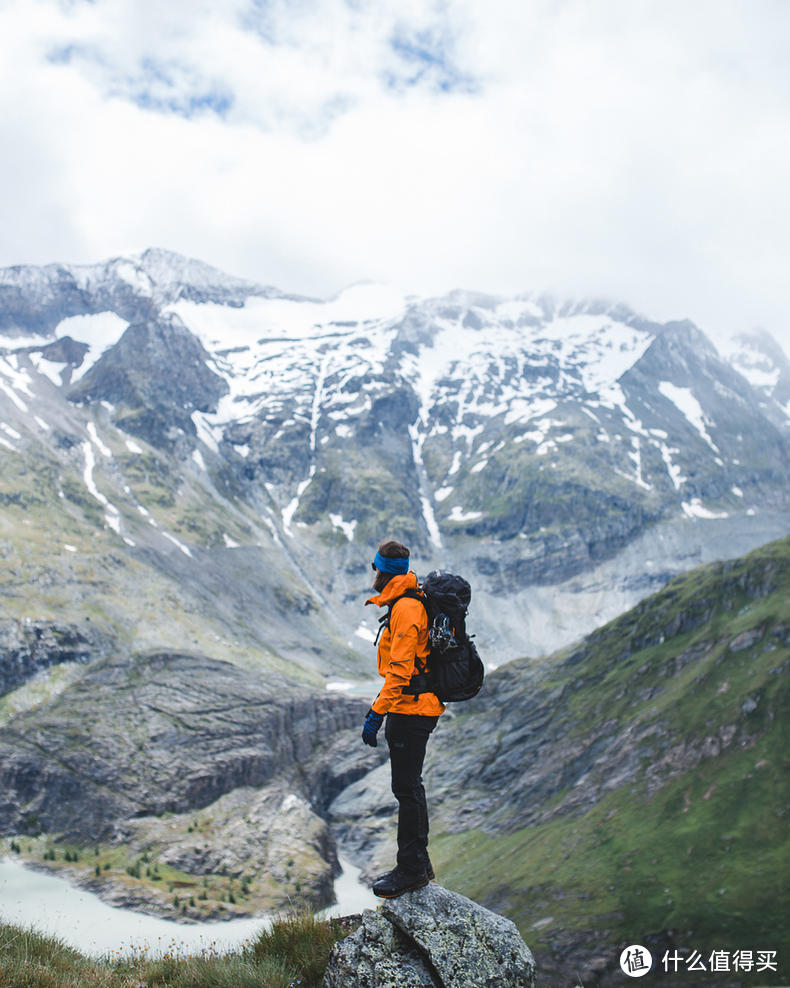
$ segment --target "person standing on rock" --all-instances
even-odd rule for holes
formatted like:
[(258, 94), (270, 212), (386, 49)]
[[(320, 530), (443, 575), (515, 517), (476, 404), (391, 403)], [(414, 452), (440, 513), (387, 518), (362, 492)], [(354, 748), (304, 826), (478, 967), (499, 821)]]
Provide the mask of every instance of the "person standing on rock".
[(418, 671), (415, 659), (425, 659), (429, 653), (427, 611), (420, 601), (417, 577), (409, 568), (409, 549), (400, 542), (388, 540), (381, 543), (371, 565), (376, 575), (372, 587), (377, 594), (365, 603), (388, 608), (379, 633), (377, 654), (378, 670), (385, 682), (367, 714), (361, 737), (367, 745), (377, 746), (377, 733), (386, 717), (385, 735), (390, 751), (392, 791), (398, 802), (397, 863), (395, 869), (379, 877), (372, 886), (373, 893), (384, 898), (393, 898), (426, 885), (435, 876), (428, 854), (428, 811), (421, 773), (428, 739), (445, 707), (435, 694), (428, 692), (412, 695), (403, 692)]

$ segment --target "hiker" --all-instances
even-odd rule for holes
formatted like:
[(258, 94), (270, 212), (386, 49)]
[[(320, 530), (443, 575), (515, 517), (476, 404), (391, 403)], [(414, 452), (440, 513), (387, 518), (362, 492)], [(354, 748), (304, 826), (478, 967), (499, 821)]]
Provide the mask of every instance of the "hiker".
[(409, 549), (398, 541), (388, 540), (381, 543), (372, 564), (376, 575), (372, 587), (378, 594), (365, 602), (390, 608), (379, 633), (377, 657), (379, 674), (384, 678), (384, 684), (367, 715), (361, 737), (367, 745), (377, 746), (377, 733), (386, 717), (385, 735), (390, 751), (392, 791), (399, 804), (397, 837), (398, 847), (396, 868), (378, 878), (371, 887), (375, 895), (385, 898), (392, 898), (424, 886), (435, 876), (427, 851), (429, 826), (426, 799), (421, 776), (427, 741), (445, 707), (433, 692), (422, 692), (414, 696), (403, 692), (417, 672), (415, 658), (425, 659), (429, 653), (427, 616), (425, 607), (413, 597), (401, 595), (418, 591), (417, 577), (409, 568)]

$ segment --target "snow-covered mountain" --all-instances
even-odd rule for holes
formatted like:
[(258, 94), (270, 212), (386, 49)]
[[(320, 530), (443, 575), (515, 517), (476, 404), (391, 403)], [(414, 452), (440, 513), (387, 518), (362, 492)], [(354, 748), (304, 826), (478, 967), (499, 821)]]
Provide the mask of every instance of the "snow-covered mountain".
[(724, 348), (724, 354), (729, 361), (764, 397), (763, 409), (783, 427), (790, 412), (790, 360), (773, 337), (766, 330), (757, 330), (747, 334), (739, 334), (733, 337)]
[[(10, 268), (0, 272), (0, 504), (7, 530), (48, 530), (51, 558), (22, 565), (22, 582), (46, 575), (56, 588), (52, 609), (76, 607), (75, 580), (63, 560), (115, 557), (126, 597), (121, 624), (133, 639), (162, 636), (162, 594), (175, 594), (192, 636), (213, 636), (236, 660), (255, 646), (334, 674), (362, 669), (356, 654), (372, 636), (376, 617), (359, 618), (373, 547), (387, 533), (410, 542), (419, 572), (440, 565), (465, 572), (475, 585), (474, 622), (493, 662), (557, 647), (618, 613), (669, 576), (703, 559), (740, 553), (787, 531), (790, 464), (790, 364), (769, 336), (745, 341), (723, 356), (691, 322), (654, 324), (621, 305), (528, 294), (508, 299), (460, 291), (428, 300), (361, 283), (326, 301), (284, 295), (162, 250), (93, 265)], [(145, 575), (152, 588), (147, 631), (140, 631), (140, 609), (129, 602)], [(106, 588), (106, 620), (119, 621)]]

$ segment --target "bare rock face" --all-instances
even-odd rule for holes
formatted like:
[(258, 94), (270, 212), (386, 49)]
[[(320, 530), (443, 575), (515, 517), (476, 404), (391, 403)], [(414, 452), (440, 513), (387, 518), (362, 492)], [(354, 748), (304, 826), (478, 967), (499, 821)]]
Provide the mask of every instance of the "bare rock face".
[(324, 981), (324, 988), (396, 988), (424, 986), (441, 988), (535, 988), (535, 963), (532, 954), (512, 922), (463, 896), (432, 883), (425, 888), (385, 902), (377, 913), (365, 912), (361, 926), (356, 932), (336, 945), (331, 956)]
[(196, 428), (191, 416), (196, 411), (215, 411), (218, 400), (229, 391), (227, 382), (208, 367), (209, 355), (198, 340), (175, 315), (156, 317), (152, 314), (147, 318), (131, 324), (115, 346), (107, 350), (70, 391), (71, 401), (108, 401), (120, 407), (113, 420), (125, 431), (138, 436), (160, 449), (176, 450), (179, 437), (194, 445)]
[(378, 912), (365, 911), (361, 925), (355, 933), (338, 943), (332, 952), (323, 983), (323, 988), (436, 988), (436, 982), (425, 960), (413, 942), (395, 927)]
[(340, 776), (318, 756), (324, 740), (358, 728), (366, 702), (338, 696), (317, 696), (270, 673), (254, 675), (226, 662), (191, 653), (152, 652), (114, 655), (94, 664), (48, 707), (27, 713), (0, 729), (0, 834), (53, 833), (80, 844), (113, 838), (116, 829), (137, 818), (199, 810), (239, 787), (261, 788), (279, 781), (284, 789), (279, 801), (290, 791), (300, 792), (303, 784), (329, 800), (343, 784), (374, 766), (349, 758), (339, 766)]
[(88, 626), (82, 628), (72, 624), (62, 624), (43, 621), (30, 621), (0, 620), (0, 696), (17, 688), (43, 670), (51, 666), (66, 662), (86, 664), (107, 654), (113, 644)]

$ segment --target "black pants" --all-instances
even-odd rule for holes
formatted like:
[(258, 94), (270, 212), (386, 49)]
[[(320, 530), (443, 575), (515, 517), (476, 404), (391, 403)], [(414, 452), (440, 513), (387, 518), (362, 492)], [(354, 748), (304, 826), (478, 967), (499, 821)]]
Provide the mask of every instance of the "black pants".
[(408, 873), (420, 873), (426, 868), (428, 860), (427, 846), (429, 825), (426, 798), (421, 775), (428, 737), (437, 724), (438, 717), (393, 713), (389, 713), (386, 719), (385, 736), (389, 746), (392, 778), (392, 791), (398, 801), (399, 806), (397, 839), (398, 843), (397, 865)]

